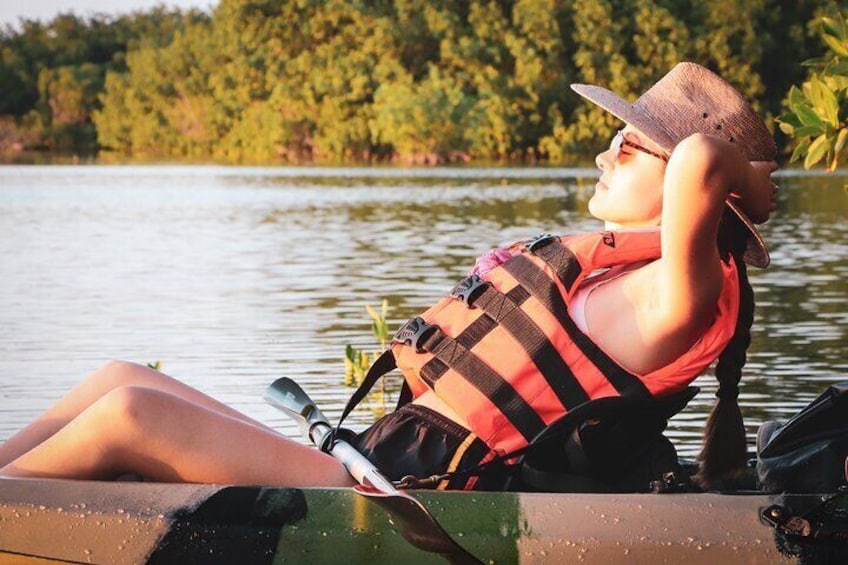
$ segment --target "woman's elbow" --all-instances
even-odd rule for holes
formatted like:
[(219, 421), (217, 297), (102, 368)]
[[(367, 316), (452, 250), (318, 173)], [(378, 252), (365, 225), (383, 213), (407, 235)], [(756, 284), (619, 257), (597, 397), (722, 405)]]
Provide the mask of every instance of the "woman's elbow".
[(691, 183), (698, 185), (714, 193), (716, 197), (722, 201), (726, 198), (730, 190), (743, 175), (747, 161), (736, 146), (720, 138), (700, 133), (696, 133), (686, 138), (676, 146), (670, 159), (667, 174), (687, 179)]

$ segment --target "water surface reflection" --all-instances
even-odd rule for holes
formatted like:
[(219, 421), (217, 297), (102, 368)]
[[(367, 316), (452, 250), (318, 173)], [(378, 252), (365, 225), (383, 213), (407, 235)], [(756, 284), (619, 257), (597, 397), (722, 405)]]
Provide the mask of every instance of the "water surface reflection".
[[(163, 362), (163, 369), (248, 413), (294, 434), (294, 428), (259, 399), (265, 385), (280, 374), (297, 377), (335, 417), (350, 392), (343, 385), (342, 351), (346, 343), (371, 347), (364, 306), (389, 298), (395, 324), (427, 307), (464, 274), (476, 255), (494, 246), (544, 231), (588, 230), (598, 225), (584, 210), (597, 174), (587, 169), (336, 169), (180, 167), (9, 167), (0, 167), (0, 356), (0, 440), (37, 414), (88, 371), (111, 357)], [(848, 262), (846, 174), (825, 176), (791, 173), (782, 175), (778, 215), (763, 231), (772, 248), (773, 267), (750, 274), (758, 299), (757, 322), (740, 396), (751, 435), (764, 419), (785, 418), (846, 372), (841, 350), (848, 322), (845, 278)], [(672, 424), (670, 432), (687, 455), (693, 453), (716, 386), (712, 378), (702, 377), (697, 383), (704, 390)], [(367, 407), (350, 419), (353, 427), (363, 427), (374, 417)]]

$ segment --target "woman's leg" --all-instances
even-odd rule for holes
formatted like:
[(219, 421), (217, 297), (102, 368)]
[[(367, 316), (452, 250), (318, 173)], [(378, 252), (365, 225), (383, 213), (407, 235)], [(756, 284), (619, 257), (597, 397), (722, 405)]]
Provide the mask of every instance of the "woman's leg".
[(13, 436), (0, 446), (0, 467), (4, 466), (49, 438), (92, 404), (110, 391), (123, 386), (142, 386), (166, 392), (212, 410), (267, 429), (264, 425), (219, 402), (191, 387), (158, 371), (145, 366), (123, 361), (112, 361), (92, 373), (40, 417)]
[(130, 386), (115, 389), (104, 395), (56, 433), (0, 470), (3, 476), (90, 479), (110, 479), (126, 473), (135, 473), (156, 481), (293, 486), (347, 486), (353, 483), (343, 466), (331, 457), (311, 447), (305, 446), (271, 431), (159, 390)]

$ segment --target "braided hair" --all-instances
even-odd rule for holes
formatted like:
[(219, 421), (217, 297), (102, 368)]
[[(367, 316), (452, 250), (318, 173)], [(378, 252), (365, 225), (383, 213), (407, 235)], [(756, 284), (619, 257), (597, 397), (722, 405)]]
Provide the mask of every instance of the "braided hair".
[(746, 240), (746, 229), (734, 214), (725, 207), (719, 231), (718, 244), (722, 260), (727, 262), (732, 255), (737, 268), (740, 291), (740, 301), (739, 312), (734, 334), (719, 357), (715, 372), (719, 385), (716, 395), (717, 399), (705, 426), (703, 447), (699, 457), (700, 469), (693, 479), (704, 490), (714, 488), (721, 483), (732, 483), (744, 474), (747, 462), (747, 449), (744, 423), (738, 403), (739, 385), (748, 347), (750, 343), (755, 304), (753, 291), (748, 279), (746, 267), (742, 258)]

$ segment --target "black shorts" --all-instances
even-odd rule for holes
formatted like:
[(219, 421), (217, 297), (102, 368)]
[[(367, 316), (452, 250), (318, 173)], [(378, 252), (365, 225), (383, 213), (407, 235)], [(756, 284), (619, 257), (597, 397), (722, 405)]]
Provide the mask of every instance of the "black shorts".
[[(372, 426), (357, 436), (353, 444), (364, 455), (386, 476), (394, 481), (410, 475), (420, 478), (471, 468), (490, 456), (491, 451), (482, 440), (461, 426), (435, 411), (419, 405), (410, 403), (379, 420)], [(503, 475), (494, 469), (480, 477), (459, 475), (443, 481), (436, 487), (440, 490), (450, 489), (501, 490), (503, 483)]]

